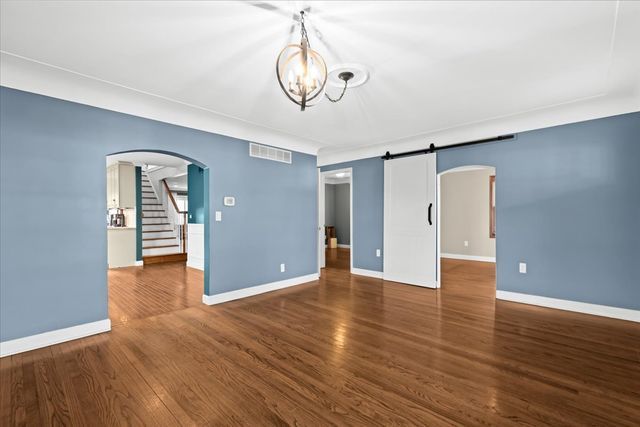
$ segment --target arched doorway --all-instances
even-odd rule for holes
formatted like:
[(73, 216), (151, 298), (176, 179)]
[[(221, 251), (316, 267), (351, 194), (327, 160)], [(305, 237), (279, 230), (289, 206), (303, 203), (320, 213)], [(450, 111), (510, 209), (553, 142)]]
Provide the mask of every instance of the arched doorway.
[(494, 166), (480, 165), (467, 165), (446, 170), (439, 173), (437, 179), (438, 207), (438, 228), (437, 232), (438, 262), (442, 287), (446, 287), (448, 278), (449, 284), (466, 282), (477, 284), (477, 289), (469, 291), (495, 296), (497, 255), (496, 170)]
[(203, 163), (177, 153), (160, 150), (128, 150), (106, 156), (107, 239), (109, 314), (112, 324), (116, 324), (157, 315), (200, 304), (206, 291), (209, 274), (209, 195), (209, 171)]

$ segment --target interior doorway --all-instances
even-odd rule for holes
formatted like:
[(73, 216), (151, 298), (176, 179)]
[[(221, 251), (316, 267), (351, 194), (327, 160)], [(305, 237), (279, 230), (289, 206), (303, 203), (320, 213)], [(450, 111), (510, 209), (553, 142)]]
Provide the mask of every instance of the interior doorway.
[(353, 172), (351, 168), (320, 172), (319, 177), (319, 209), (318, 262), (320, 275), (323, 268), (338, 270), (352, 271), (353, 265), (353, 249), (352, 192)]
[[(441, 287), (466, 285), (465, 293), (495, 295), (496, 275), (496, 243), (498, 235), (496, 209), (496, 168), (489, 166), (472, 165), (448, 170), (438, 174), (438, 229), (439, 267), (442, 274)], [(464, 276), (465, 280), (446, 280), (455, 273), (457, 279)]]
[(144, 318), (201, 304), (205, 286), (205, 272), (208, 267), (205, 244), (208, 231), (205, 220), (208, 207), (208, 170), (193, 160), (171, 153), (144, 151), (132, 151), (109, 155), (106, 159), (106, 211), (109, 317), (114, 325), (136, 319)]

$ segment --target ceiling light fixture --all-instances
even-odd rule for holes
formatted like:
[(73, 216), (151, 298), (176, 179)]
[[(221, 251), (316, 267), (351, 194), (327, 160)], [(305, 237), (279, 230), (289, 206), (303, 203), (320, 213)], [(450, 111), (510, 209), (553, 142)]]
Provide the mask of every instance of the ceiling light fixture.
[(341, 95), (334, 100), (325, 94), (325, 90), (328, 76), (326, 63), (320, 54), (311, 48), (304, 20), (305, 14), (302, 10), (300, 14), (301, 36), (300, 44), (290, 44), (284, 47), (277, 58), (276, 67), (276, 73), (279, 85), (287, 97), (304, 111), (308, 107), (315, 105), (325, 96), (332, 102), (339, 102), (346, 92), (348, 81), (354, 77), (354, 73), (347, 71), (341, 72), (338, 77), (345, 83)]

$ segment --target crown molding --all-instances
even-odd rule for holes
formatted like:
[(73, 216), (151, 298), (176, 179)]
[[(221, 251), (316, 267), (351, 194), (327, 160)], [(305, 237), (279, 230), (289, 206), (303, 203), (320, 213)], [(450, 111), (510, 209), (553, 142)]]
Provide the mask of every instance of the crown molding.
[(2, 51), (0, 55), (0, 85), (11, 88), (141, 117), (222, 135), (308, 154), (316, 155), (322, 143), (293, 135), (189, 104), (137, 90), (30, 59)]
[(640, 95), (638, 90), (631, 90), (627, 93), (617, 94), (604, 94), (516, 114), (472, 123), (426, 133), (383, 143), (356, 147), (349, 149), (321, 148), (318, 153), (318, 166), (323, 166), (361, 159), (383, 156), (386, 151), (395, 152), (411, 151), (426, 148), (431, 142), (440, 147), (462, 142), (483, 139), (506, 134), (517, 133), (600, 118), (640, 111)]

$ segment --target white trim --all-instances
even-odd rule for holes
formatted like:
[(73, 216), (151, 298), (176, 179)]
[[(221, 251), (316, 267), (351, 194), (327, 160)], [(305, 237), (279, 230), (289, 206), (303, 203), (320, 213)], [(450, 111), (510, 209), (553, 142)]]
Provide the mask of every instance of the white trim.
[(500, 290), (496, 290), (496, 299), (509, 301), (533, 305), (587, 314), (625, 320), (636, 322), (640, 322), (640, 310), (635, 310), (623, 308), (566, 300), (547, 297)]
[(254, 123), (205, 108), (136, 89), (8, 52), (0, 51), (0, 85), (7, 87), (137, 116), (222, 135), (303, 153), (315, 155), (323, 143), (266, 126)]
[(3, 357), (61, 343), (68, 341), (77, 339), (100, 333), (111, 331), (111, 322), (109, 318), (97, 321), (78, 325), (70, 327), (46, 332), (12, 340), (6, 341), (0, 343), (0, 357)]
[(383, 272), (363, 269), (357, 268), (352, 268), (351, 270), (351, 274), (356, 275), (364, 276), (381, 279), (383, 278)]
[(495, 263), (497, 258), (493, 257), (481, 256), (472, 255), (458, 254), (444, 253), (440, 253), (441, 258), (445, 258), (465, 260), (474, 261), (486, 262), (490, 262)]
[(141, 261), (136, 261), (135, 264), (135, 266), (142, 266), (144, 265), (144, 261), (140, 260)]
[(244, 298), (269, 292), (318, 280), (318, 273), (308, 275), (296, 277), (284, 280), (251, 287), (214, 295), (203, 295), (202, 300), (203, 303), (209, 305), (213, 305)]
[(344, 244), (338, 244), (337, 247), (340, 248), (350, 248), (350, 245)]
[(187, 260), (186, 265), (188, 267), (204, 271), (204, 262), (199, 260)]
[(325, 219), (325, 193), (324, 178), (320, 169), (317, 169), (318, 187), (317, 198), (318, 206), (318, 222), (317, 231), (318, 229), (317, 238), (317, 264), (318, 266), (317, 273), (319, 277), (321, 273), (321, 269), (326, 266), (325, 251), (327, 247), (325, 243), (325, 229), (324, 225)]

